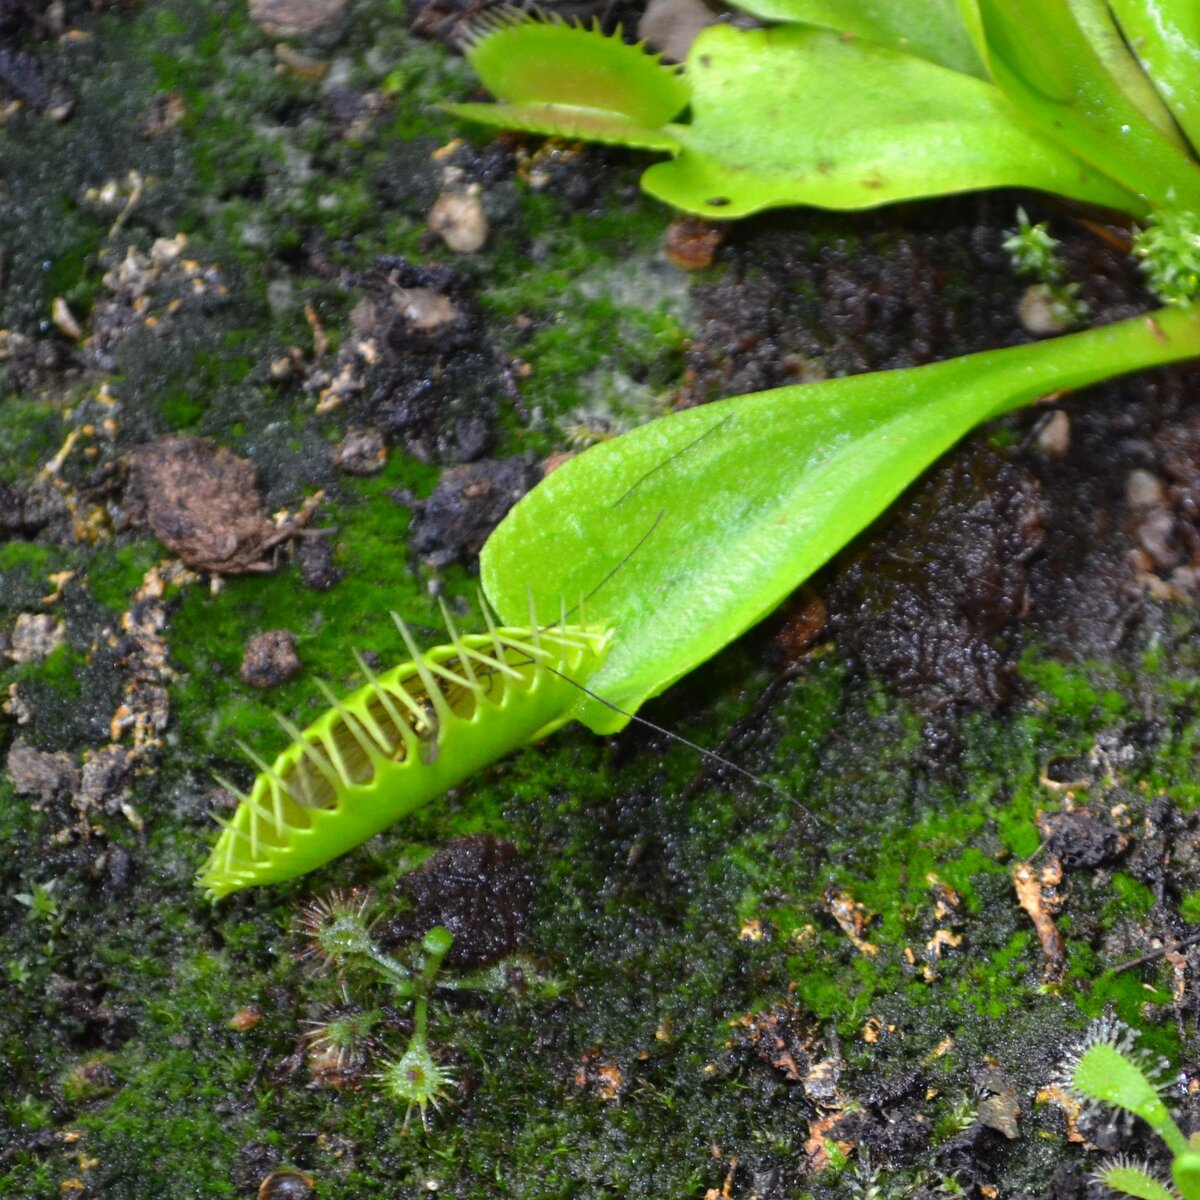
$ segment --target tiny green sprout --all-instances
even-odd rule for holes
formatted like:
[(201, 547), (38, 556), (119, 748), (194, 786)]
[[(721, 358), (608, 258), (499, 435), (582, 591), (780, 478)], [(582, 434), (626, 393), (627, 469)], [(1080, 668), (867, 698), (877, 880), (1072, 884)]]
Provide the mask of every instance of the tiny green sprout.
[(1083, 1044), (1066, 1065), (1063, 1077), (1070, 1091), (1086, 1103), (1098, 1104), (1142, 1119), (1163, 1140), (1173, 1156), (1172, 1171), (1173, 1188), (1157, 1177), (1146, 1165), (1124, 1157), (1107, 1160), (1096, 1172), (1095, 1178), (1113, 1190), (1145, 1200), (1200, 1200), (1200, 1137), (1186, 1138), (1170, 1113), (1162, 1096), (1167, 1062), (1136, 1047), (1136, 1032), (1115, 1019), (1103, 1018), (1092, 1026)]
[(58, 881), (53, 880), (46, 884), (34, 883), (28, 893), (14, 894), (14, 900), (28, 908), (28, 919), (52, 924), (58, 914), (58, 902), (53, 893)]
[(1134, 242), (1134, 253), (1142, 260), (1141, 265), (1150, 287), (1164, 303), (1182, 305), (1190, 303), (1200, 294), (1200, 219), (1191, 211), (1165, 211), (1155, 216), (1151, 224), (1138, 232)]
[(1017, 209), (1017, 229), (1003, 242), (1003, 247), (1010, 255), (1014, 269), (1018, 274), (1031, 277), (1042, 283), (1055, 283), (1063, 278), (1063, 266), (1058, 254), (1059, 241), (1049, 234), (1047, 222), (1031, 223), (1023, 206)]

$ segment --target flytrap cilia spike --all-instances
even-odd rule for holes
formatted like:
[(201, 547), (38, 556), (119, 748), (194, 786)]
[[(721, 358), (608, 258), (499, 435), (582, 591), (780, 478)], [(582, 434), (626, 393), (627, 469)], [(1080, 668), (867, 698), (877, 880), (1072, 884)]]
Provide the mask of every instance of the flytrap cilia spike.
[(450, 625), (450, 642), (420, 654), (401, 618), (394, 617), (413, 658), (382, 675), (365, 669), (366, 684), (342, 699), (327, 693), (332, 706), (304, 731), (280, 718), (292, 742), (270, 765), (248, 750), (259, 772), (248, 794), (231, 789), (240, 801), (197, 879), (214, 899), (246, 887), (295, 878), (339, 856), (509, 752), (562, 726), (587, 699), (579, 686), (599, 668), (609, 650), (612, 635), (600, 626), (580, 625), (521, 628), (497, 626), (485, 606), (486, 634), (461, 635)]

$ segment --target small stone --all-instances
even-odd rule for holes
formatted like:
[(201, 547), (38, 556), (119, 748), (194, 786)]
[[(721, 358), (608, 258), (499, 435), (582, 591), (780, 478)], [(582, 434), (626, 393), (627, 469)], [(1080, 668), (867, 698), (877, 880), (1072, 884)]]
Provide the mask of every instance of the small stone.
[(249, 13), (251, 20), (270, 36), (283, 38), (298, 37), (313, 33), (334, 23), (341, 17), (346, 7), (346, 0), (250, 0)]
[(460, 319), (460, 314), (447, 296), (432, 289), (423, 287), (397, 288), (391, 298), (412, 329), (424, 333), (431, 333)]
[(465, 254), (479, 251), (486, 242), (489, 232), (487, 219), (481, 202), (475, 190), (462, 193), (444, 192), (434, 204), (427, 217), (427, 224), (453, 252)]
[(1017, 315), (1020, 323), (1027, 332), (1037, 337), (1063, 333), (1074, 324), (1072, 316), (1046, 284), (1033, 284), (1025, 290), (1018, 305)]
[(308, 1200), (315, 1195), (314, 1181), (312, 1177), (291, 1169), (282, 1169), (273, 1172), (261, 1181), (256, 1200)]
[(301, 542), (297, 557), (299, 566), (301, 582), (308, 589), (318, 591), (327, 591), (337, 584), (342, 577), (342, 573), (337, 567), (334, 560), (333, 546), (328, 538), (312, 537)]
[(1041, 427), (1037, 435), (1038, 446), (1046, 453), (1053, 457), (1060, 458), (1065, 457), (1070, 448), (1071, 434), (1071, 425), (1069, 415), (1063, 410), (1059, 409), (1054, 411)]
[(1131, 471), (1127, 477), (1125, 491), (1127, 501), (1134, 509), (1150, 509), (1162, 506), (1167, 501), (1162, 482), (1155, 474), (1142, 468), (1138, 468)]
[(96, 750), (88, 750), (85, 754), (78, 797), (79, 807), (84, 810), (95, 808), (110, 814), (118, 813), (127, 798), (126, 785), (132, 772), (134, 760), (130, 750), (122, 746), (111, 744)]
[(664, 249), (667, 259), (684, 271), (697, 271), (711, 266), (717, 249), (725, 239), (726, 231), (722, 226), (714, 225), (695, 216), (677, 216), (668, 227), (665, 236)]
[(9, 657), (19, 663), (42, 661), (62, 645), (65, 637), (64, 623), (50, 614), (22, 613), (17, 616), (8, 651)]
[(375, 474), (384, 469), (387, 462), (387, 450), (382, 436), (378, 431), (371, 429), (351, 429), (332, 452), (331, 459), (334, 466), (346, 474), (364, 476)]
[(267, 631), (254, 638), (247, 644), (240, 674), (245, 683), (261, 689), (268, 689), (293, 678), (300, 671), (300, 663), (296, 652), (294, 635), (288, 630)]
[(236, 1032), (247, 1032), (255, 1027), (261, 1022), (263, 1014), (261, 1007), (257, 1004), (249, 1004), (237, 1010), (228, 1022), (228, 1027)]
[(79, 787), (79, 772), (66, 752), (50, 753), (37, 750), (18, 738), (12, 745), (7, 756), (6, 765), (11, 783), (16, 794), (35, 796), (42, 805), (70, 795)]

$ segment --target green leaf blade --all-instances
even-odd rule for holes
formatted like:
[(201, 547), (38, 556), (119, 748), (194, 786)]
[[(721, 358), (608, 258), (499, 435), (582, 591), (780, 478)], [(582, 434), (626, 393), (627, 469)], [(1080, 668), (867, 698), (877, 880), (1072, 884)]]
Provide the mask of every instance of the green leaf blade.
[(600, 733), (620, 728), (636, 709), (759, 620), (884, 510), (929, 465), (977, 423), (1060, 387), (1074, 387), (1145, 365), (1200, 354), (1200, 324), (1189, 310), (1173, 310), (1149, 325), (1141, 319), (1044, 343), (975, 355), (929, 366), (798, 386), (721, 401), (670, 416), (595, 447), (560, 467), (512, 509), (482, 550), (481, 577), (488, 600), (505, 620), (526, 619), (531, 596), (538, 614), (568, 610), (571, 619), (602, 623), (614, 631), (612, 652), (587, 687), (624, 714), (592, 701), (579, 718)]
[(959, 0), (907, 0), (904, 4), (890, 0), (734, 0), (737, 7), (764, 20), (808, 24), (855, 36), (873, 44), (928, 60), (950, 69), (984, 78), (987, 73), (976, 49)]
[(687, 65), (693, 92), (691, 124), (669, 127), (683, 149), (678, 159), (651, 167), (642, 179), (645, 190), (676, 207), (712, 217), (735, 217), (772, 207), (802, 203), (838, 209), (868, 208), (904, 199), (1001, 186), (1028, 186), (1118, 208), (1138, 209), (1138, 199), (1088, 167), (1031, 127), (995, 86), (914, 57), (798, 25), (746, 32), (718, 25), (704, 32), (695, 43)]
[(978, 0), (989, 49), (993, 80), (1044, 134), (1139, 199), (1125, 210), (1141, 217), (1153, 209), (1185, 208), (1200, 212), (1200, 167), (1182, 148), (1162, 133), (1117, 83), (1075, 16), (1068, 0)]
[(1200, 6), (1193, 0), (1109, 0), (1109, 5), (1128, 43), (1149, 74), (1163, 100), (1182, 129), (1196, 152), (1200, 154)]

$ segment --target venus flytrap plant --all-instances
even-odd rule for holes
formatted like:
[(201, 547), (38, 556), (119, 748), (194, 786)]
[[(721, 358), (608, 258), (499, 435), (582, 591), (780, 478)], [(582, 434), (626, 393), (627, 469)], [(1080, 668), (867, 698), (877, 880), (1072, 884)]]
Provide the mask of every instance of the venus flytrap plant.
[[(487, 602), (507, 625), (462, 637), (422, 654), (400, 624), (412, 660), (379, 676), (360, 660), (364, 685), (303, 731), (281, 719), (291, 744), (270, 764), (250, 754), (259, 768), (198, 880), (213, 896), (302, 874), (344, 852), (509, 751), (577, 718), (599, 734), (621, 729), (642, 705), (758, 621), (880, 514), (934, 461), (980, 423), (1057, 393), (1133, 371), (1200, 357), (1200, 316), (1189, 301), (1200, 286), (1200, 169), (1194, 153), (1200, 129), (1200, 22), (1192, 0), (922, 0), (890, 5), (863, 0), (738, 0), (747, 11), (778, 24), (753, 31), (718, 25), (699, 35), (682, 70), (600, 32), (514, 14), (485, 18), (467, 39), (466, 54), (500, 103), (451, 105), (452, 112), (494, 125), (620, 144), (669, 154), (642, 177), (646, 190), (680, 209), (726, 219), (789, 203), (848, 209), (981, 188), (1022, 185), (1123, 212), (1146, 225), (1136, 244), (1151, 284), (1170, 305), (1153, 314), (1047, 341), (933, 364), (736, 397), (669, 416), (593, 447), (554, 472), (512, 509), (482, 550), (481, 571)], [(1029, 229), (1020, 248), (1045, 256)]]
[(1064, 1068), (1064, 1081), (1069, 1091), (1086, 1103), (1097, 1104), (1144, 1120), (1164, 1142), (1172, 1154), (1172, 1187), (1156, 1176), (1148, 1166), (1125, 1157), (1105, 1161), (1094, 1174), (1097, 1180), (1115, 1191), (1146, 1200), (1200, 1200), (1200, 1135), (1185, 1137), (1169, 1111), (1162, 1095), (1166, 1061), (1136, 1049), (1136, 1032), (1115, 1019), (1102, 1019), (1094, 1024), (1081, 1048), (1071, 1058)]

